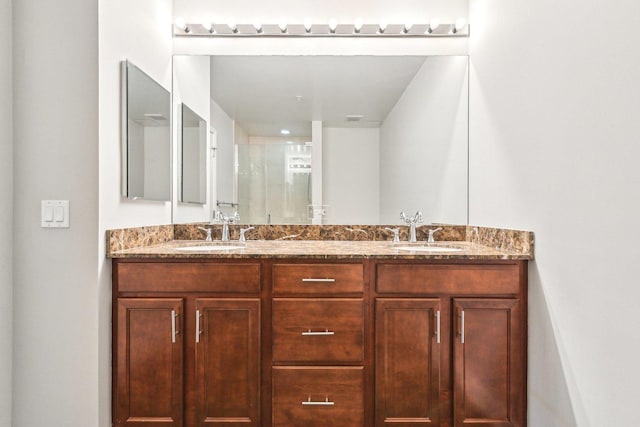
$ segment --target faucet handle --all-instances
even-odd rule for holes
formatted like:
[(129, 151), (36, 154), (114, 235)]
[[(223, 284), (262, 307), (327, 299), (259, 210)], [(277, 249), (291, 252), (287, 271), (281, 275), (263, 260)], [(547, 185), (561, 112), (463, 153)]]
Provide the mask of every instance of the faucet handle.
[(212, 230), (211, 228), (199, 227), (198, 225), (197, 229), (204, 231), (207, 233), (205, 241), (209, 242), (212, 241)]
[(434, 234), (434, 233), (442, 230), (442, 227), (439, 227), (435, 229), (429, 229), (428, 232), (428, 243), (435, 243)]
[(393, 241), (394, 245), (395, 243), (399, 243), (399, 228), (393, 228), (385, 227), (385, 230), (389, 231), (393, 233), (394, 233)]
[(246, 242), (245, 233), (248, 231), (255, 229), (255, 227), (251, 226), (247, 228), (240, 228), (240, 231), (239, 242)]

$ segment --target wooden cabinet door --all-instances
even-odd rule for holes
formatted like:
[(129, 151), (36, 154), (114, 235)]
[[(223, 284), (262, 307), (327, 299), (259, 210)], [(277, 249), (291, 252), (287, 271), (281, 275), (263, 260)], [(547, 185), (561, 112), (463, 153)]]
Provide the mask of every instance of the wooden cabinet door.
[(182, 330), (183, 300), (164, 298), (119, 298), (117, 302), (116, 349), (116, 363), (114, 399), (114, 426), (183, 426), (183, 335)]
[(516, 299), (479, 299), (454, 299), (454, 308), (456, 327), (453, 349), (454, 355), (454, 425), (469, 427), (475, 426), (490, 427), (522, 427), (524, 422), (524, 404), (523, 400), (525, 383), (524, 360), (522, 340), (524, 336), (521, 325), (521, 314), (520, 301)]
[(376, 299), (375, 364), (375, 422), (377, 427), (386, 426), (402, 427), (439, 426), (440, 333), (439, 328), (440, 299)]
[(196, 379), (196, 396), (197, 426), (259, 426), (260, 342), (260, 299), (230, 299), (202, 298), (196, 300), (196, 359), (195, 363)]

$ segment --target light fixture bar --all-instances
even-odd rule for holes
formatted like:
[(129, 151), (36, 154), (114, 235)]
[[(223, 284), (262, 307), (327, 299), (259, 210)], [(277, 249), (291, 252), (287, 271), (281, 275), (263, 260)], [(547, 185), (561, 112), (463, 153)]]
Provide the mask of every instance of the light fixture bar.
[(226, 23), (215, 22), (203, 24), (186, 22), (182, 19), (178, 18), (173, 26), (173, 35), (179, 37), (185, 36), (192, 37), (424, 37), (469, 37), (469, 25), (465, 19), (461, 18), (453, 22), (441, 22), (435, 17), (428, 22), (414, 23), (407, 22), (401, 23), (388, 23), (384, 20), (373, 23), (365, 23), (359, 18), (351, 23), (338, 23), (333, 17), (329, 22), (321, 23), (313, 23), (309, 17), (304, 22), (292, 23), (282, 20), (276, 23), (264, 23), (257, 21), (250, 23), (236, 23), (232, 18)]

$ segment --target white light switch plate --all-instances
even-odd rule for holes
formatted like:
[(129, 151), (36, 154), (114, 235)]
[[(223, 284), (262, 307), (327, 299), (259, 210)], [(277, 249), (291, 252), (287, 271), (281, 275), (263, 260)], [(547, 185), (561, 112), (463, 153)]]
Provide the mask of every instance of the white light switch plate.
[(41, 200), (41, 226), (44, 228), (69, 228), (69, 200)]

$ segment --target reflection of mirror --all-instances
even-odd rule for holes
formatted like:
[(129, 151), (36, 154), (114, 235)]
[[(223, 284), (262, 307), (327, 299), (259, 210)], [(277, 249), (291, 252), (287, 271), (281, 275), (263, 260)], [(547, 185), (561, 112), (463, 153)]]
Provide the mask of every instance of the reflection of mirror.
[[(217, 198), (238, 202), (242, 222), (310, 222), (309, 214), (326, 212), (320, 223), (399, 223), (399, 213), (403, 210), (410, 214), (421, 209), (426, 222), (467, 223), (468, 91), (468, 57), (462, 56), (212, 56), (210, 62), (211, 125), (217, 131)], [(278, 145), (306, 151), (312, 172), (293, 175), (291, 188), (283, 187), (281, 180), (287, 181), (286, 150), (275, 150)], [(320, 209), (309, 209), (302, 217), (296, 210), (304, 199)], [(269, 184), (268, 174), (278, 179)], [(288, 135), (281, 134), (282, 128), (291, 131)]]
[(206, 194), (207, 170), (206, 166), (207, 146), (207, 121), (199, 116), (183, 103), (181, 110), (180, 156), (179, 161), (181, 173), (180, 174), (180, 202), (191, 203), (206, 204)]
[(122, 129), (123, 179), (122, 184), (123, 196), (133, 199), (141, 199), (163, 201), (169, 201), (171, 190), (171, 145), (170, 122), (170, 93), (129, 61), (122, 61)]

